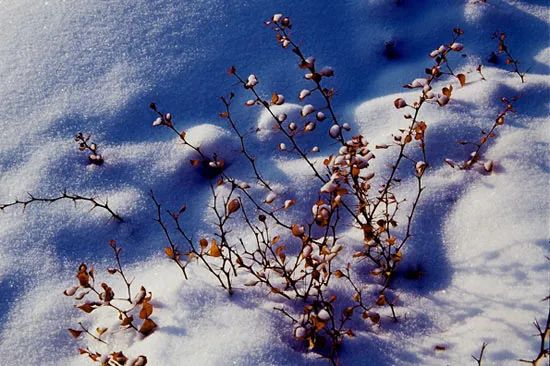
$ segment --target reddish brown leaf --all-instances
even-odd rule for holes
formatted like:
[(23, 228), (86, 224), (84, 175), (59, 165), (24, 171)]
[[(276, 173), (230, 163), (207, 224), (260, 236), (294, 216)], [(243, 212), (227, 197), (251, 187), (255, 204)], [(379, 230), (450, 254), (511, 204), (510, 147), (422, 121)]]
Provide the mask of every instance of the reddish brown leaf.
[(72, 337), (76, 339), (77, 338), (81, 335), (83, 331), (73, 329), (69, 328), (68, 331)]
[(241, 205), (238, 199), (235, 198), (229, 202), (227, 206), (228, 214), (229, 215), (239, 210), (241, 206)]
[(140, 310), (139, 317), (142, 319), (146, 319), (150, 317), (150, 316), (153, 312), (153, 306), (147, 301), (143, 301), (142, 305), (142, 309)]
[(150, 334), (156, 329), (157, 325), (155, 322), (150, 319), (145, 319), (139, 330), (139, 332), (143, 334), (144, 336), (148, 336)]
[(376, 303), (378, 306), (382, 306), (386, 304), (386, 299), (384, 294), (382, 294), (377, 298)]
[(340, 270), (336, 270), (334, 273), (334, 274), (336, 278), (340, 278), (344, 276), (344, 273)]
[(94, 303), (85, 303), (81, 305), (79, 305), (76, 307), (83, 311), (87, 313), (91, 313), (92, 311), (96, 309), (96, 304)]
[(110, 360), (115, 362), (116, 364), (121, 365), (125, 365), (128, 360), (128, 359), (120, 350), (119, 352), (115, 352), (111, 353), (110, 358)]
[(304, 233), (304, 228), (301, 226), (297, 224), (293, 224), (291, 228), (292, 233), (294, 236), (299, 237), (303, 235)]
[(466, 83), (466, 76), (464, 74), (460, 73), (461, 74), (457, 74), (456, 76), (459, 81), (461, 86), (463, 87)]
[(451, 96), (451, 94), (453, 89), (451, 85), (448, 87), (444, 87), (442, 90), (442, 94), (448, 97), (449, 99)]
[(132, 324), (133, 320), (133, 316), (128, 316), (121, 320), (121, 326), (130, 326), (128, 325)]

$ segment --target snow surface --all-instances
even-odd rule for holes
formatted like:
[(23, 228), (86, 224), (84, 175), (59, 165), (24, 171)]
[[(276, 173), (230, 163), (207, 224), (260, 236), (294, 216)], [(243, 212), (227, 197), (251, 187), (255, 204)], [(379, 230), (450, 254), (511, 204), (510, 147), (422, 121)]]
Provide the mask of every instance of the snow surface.
[[(245, 162), (238, 155), (238, 140), (216, 118), (222, 107), (217, 97), (235, 88), (224, 72), (229, 65), (258, 74), (261, 92), (281, 91), (290, 103), (305, 85), (292, 54), (276, 46), (272, 35), (261, 23), (276, 11), (291, 15), (299, 43), (321, 63), (335, 67), (336, 108), (340, 116), (372, 143), (390, 142), (390, 134), (402, 125), (402, 113), (392, 107), (395, 97), (413, 98), (401, 86), (422, 75), (430, 50), (449, 39), (453, 26), (464, 28), (465, 57), (450, 61), (469, 76), (467, 86), (455, 90), (453, 101), (445, 108), (423, 108), (422, 116), (428, 123), (428, 151), (433, 166), (426, 177), (427, 190), (419, 208), (414, 237), (408, 245), (403, 267), (422, 268), (425, 274), (420, 281), (397, 280), (400, 303), (397, 309), (404, 321), (358, 332), (342, 351), (342, 365), (468, 365), (484, 340), (489, 343), (484, 360), (487, 365), (517, 364), (517, 359), (535, 356), (538, 345), (531, 322), (546, 315), (549, 275), (548, 171), (550, 132), (548, 119), (550, 48), (548, 42), (549, 5), (543, 0), (433, 1), (346, 1), (257, 2), (131, 0), (112, 2), (0, 0), (0, 113), (0, 203), (31, 193), (51, 196), (63, 190), (109, 199), (109, 204), (127, 220), (122, 225), (109, 220), (104, 212), (68, 202), (8, 209), (0, 215), (0, 365), (85, 365), (91, 363), (76, 352), (77, 345), (65, 331), (85, 318), (61, 292), (73, 282), (75, 268), (83, 261), (105, 269), (112, 261), (107, 241), (117, 238), (136, 284), (143, 284), (154, 293), (157, 332), (142, 341), (119, 337), (113, 347), (148, 356), (151, 365), (307, 365), (325, 363), (297, 350), (285, 319), (271, 309), (277, 303), (261, 290), (239, 291), (231, 300), (201, 267), (190, 266), (190, 281), (183, 281), (178, 269), (163, 256), (164, 238), (153, 220), (155, 211), (147, 194), (151, 188), (172, 210), (187, 203), (186, 219), (195, 236), (204, 231), (212, 214), (205, 209), (210, 197), (208, 184), (188, 163), (194, 155), (165, 130), (150, 127), (154, 117), (147, 107), (151, 100), (170, 111), (191, 140), (210, 152), (222, 151), (230, 174), (251, 181)], [(301, 199), (294, 211), (295, 218), (305, 217), (319, 189), (302, 162), (273, 151), (281, 140), (259, 109), (243, 109), (235, 114), (242, 128), (250, 132), (246, 140), (258, 155), (264, 175)], [(517, 111), (500, 130), (485, 155), (497, 163), (494, 174), (451, 170), (442, 159), (463, 159), (469, 152), (454, 141), (478, 136), (480, 128), (489, 127), (500, 107), (499, 97), (518, 95)], [(496, 29), (507, 32), (510, 49), (529, 71), (524, 84), (502, 64), (484, 68), (485, 82), (471, 71), (497, 47), (490, 36)], [(84, 155), (77, 151), (72, 135), (80, 131), (91, 133), (106, 161), (102, 167), (88, 166)], [(335, 148), (323, 135), (326, 125), (304, 144), (320, 146), (319, 161)], [(396, 59), (384, 58), (383, 45), (395, 40), (398, 52)], [(380, 170), (392, 159), (389, 151), (378, 153), (373, 166)], [(98, 311), (93, 318), (99, 326), (114, 319)], [(346, 236), (351, 251), (360, 240), (352, 229)], [(406, 192), (415, 181), (405, 180), (399, 189)], [(445, 344), (446, 351), (433, 351), (436, 344)]]

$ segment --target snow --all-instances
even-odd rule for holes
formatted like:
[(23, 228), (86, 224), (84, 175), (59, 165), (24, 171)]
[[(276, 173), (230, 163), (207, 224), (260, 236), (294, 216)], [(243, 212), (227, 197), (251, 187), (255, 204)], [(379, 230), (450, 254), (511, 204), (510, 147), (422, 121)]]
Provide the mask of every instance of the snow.
[[(172, 115), (177, 127), (187, 132), (186, 138), (210, 155), (215, 153), (226, 161), (228, 174), (256, 187), (247, 162), (239, 154), (239, 140), (218, 115), (224, 108), (217, 97), (237, 90), (225, 71), (233, 64), (242, 75), (256, 74), (259, 90), (268, 97), (273, 91), (284, 95), (286, 103), (273, 109), (304, 128), (300, 112), (305, 104), (319, 105), (313, 95), (299, 101), (300, 90), (311, 85), (297, 67), (293, 53), (276, 46), (273, 34), (261, 22), (279, 12), (292, 17), (296, 38), (308, 54), (334, 68), (335, 106), (339, 117), (373, 145), (391, 143), (391, 134), (404, 125), (403, 110), (393, 107), (396, 97), (412, 102), (419, 92), (401, 87), (422, 76), (431, 51), (450, 38), (454, 26), (465, 29), (463, 56), (449, 60), (456, 71), (468, 75), (465, 87), (455, 87), (451, 102), (443, 108), (430, 104), (420, 113), (429, 126), (427, 136), (430, 167), (425, 174), (426, 191), (420, 203), (413, 236), (406, 249), (402, 269), (422, 268), (424, 274), (420, 280), (397, 279), (399, 322), (383, 321), (383, 327), (359, 326), (356, 337), (346, 342), (341, 355), (342, 365), (474, 365), (471, 356), (487, 341), (484, 365), (514, 365), (518, 358), (532, 358), (539, 350), (531, 322), (546, 316), (549, 275), (548, 238), (550, 233), (548, 187), (550, 128), (548, 120), (550, 49), (548, 42), (548, 4), (544, 1), (497, 0), (481, 1), (425, 1), (277, 2), (242, 1), (238, 5), (212, 0), (178, 2), (137, 0), (112, 3), (17, 0), (0, 1), (0, 101), (0, 203), (31, 194), (53, 197), (64, 190), (105, 200), (126, 221), (119, 224), (98, 208), (91, 211), (88, 203), (61, 202), (6, 209), (0, 217), (0, 365), (91, 365), (77, 350), (79, 344), (101, 351), (122, 349), (128, 355), (146, 354), (151, 365), (314, 365), (327, 363), (297, 347), (289, 321), (272, 308), (281, 304), (264, 289), (246, 288), (229, 297), (205, 269), (195, 264), (188, 267), (190, 280), (184, 281), (178, 268), (164, 256), (165, 239), (156, 223), (150, 190), (172, 211), (186, 204), (185, 224), (195, 238), (208, 231), (212, 216), (208, 181), (188, 163), (197, 156), (166, 128), (151, 126), (156, 116), (147, 107), (152, 100)], [(65, 331), (80, 321), (91, 322), (91, 327), (111, 325), (116, 318), (106, 310), (84, 315), (61, 292), (74, 283), (75, 270), (82, 261), (96, 266), (99, 277), (114, 262), (107, 242), (115, 238), (123, 248), (123, 260), (137, 287), (142, 284), (152, 292), (155, 309), (152, 317), (160, 328), (143, 340), (124, 333), (109, 348), (85, 338), (76, 342)], [(280, 214), (299, 221), (309, 217), (321, 187), (308, 173), (308, 166), (289, 151), (290, 147), (264, 110), (243, 105), (250, 96), (240, 89), (231, 109), (262, 172), (278, 193), (273, 207), (282, 206), (287, 199), (298, 199), (290, 211)], [(501, 108), (500, 97), (519, 96), (515, 110), (483, 155), (496, 163), (493, 174), (451, 169), (443, 159), (465, 160), (471, 150), (455, 141), (478, 138), (480, 129), (489, 128)], [(338, 148), (328, 133), (331, 121), (323, 121), (300, 139), (317, 166)], [(528, 71), (524, 85), (506, 64), (488, 65), (486, 59), (497, 46), (491, 35), (496, 29), (506, 32), (512, 53)], [(79, 131), (91, 134), (106, 162), (101, 166), (88, 166), (86, 154), (79, 151), (72, 137)], [(393, 149), (376, 151), (370, 167), (378, 173), (393, 159)], [(359, 248), (362, 237), (351, 228), (343, 234), (344, 254)], [(394, 40), (397, 54), (389, 59), (384, 56), (384, 43)], [(409, 176), (397, 190), (403, 195), (414, 188), (415, 180)], [(474, 70), (482, 62), (486, 82)], [(445, 81), (433, 86), (436, 92), (449, 83)], [(435, 345), (445, 345), (446, 351), (434, 351)]]

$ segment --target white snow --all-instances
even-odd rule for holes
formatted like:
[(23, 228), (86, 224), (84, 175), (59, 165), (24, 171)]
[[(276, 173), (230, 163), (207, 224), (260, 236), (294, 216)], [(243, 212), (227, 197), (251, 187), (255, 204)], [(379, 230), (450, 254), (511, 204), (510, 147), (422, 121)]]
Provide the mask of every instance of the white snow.
[[(225, 121), (217, 116), (224, 108), (217, 98), (237, 89), (225, 70), (233, 64), (244, 78), (253, 73), (257, 89), (268, 98), (274, 92), (284, 95), (285, 104), (273, 108), (276, 114), (287, 114), (285, 123), (295, 122), (305, 150), (319, 168), (326, 156), (337, 153), (337, 146), (329, 135), (331, 121), (320, 118), (313, 132), (301, 133), (321, 101), (300, 91), (311, 86), (290, 50), (281, 48), (261, 22), (280, 12), (293, 18), (293, 32), (308, 55), (315, 55), (319, 66), (330, 64), (336, 75), (326, 81), (337, 89), (334, 101), (338, 117), (353, 128), (347, 135), (362, 133), (371, 145), (391, 143), (391, 135), (406, 123), (393, 104), (398, 97), (412, 102), (420, 90), (401, 87), (423, 77), (432, 50), (450, 39), (454, 26), (464, 28), (463, 49), (449, 60), (455, 71), (467, 74), (467, 85), (455, 88), (448, 106), (427, 105), (420, 114), (426, 122), (429, 166), (425, 176), (426, 191), (420, 204), (411, 240), (405, 250), (403, 269), (420, 267), (425, 274), (417, 281), (399, 278), (394, 285), (400, 299), (396, 310), (401, 320), (395, 324), (385, 319), (381, 328), (365, 326), (342, 348), (342, 365), (469, 365), (484, 341), (488, 343), (483, 365), (516, 365), (518, 358), (532, 358), (539, 350), (531, 322), (546, 317), (550, 275), (549, 254), (549, 84), (548, 5), (543, 1), (498, 0), (480, 1), (394, 1), (310, 2), (270, 4), (251, 0), (234, 4), (212, 0), (173, 2), (157, 0), (125, 0), (111, 3), (19, 0), (0, 0), (0, 129), (0, 204), (28, 195), (54, 196), (63, 191), (98, 197), (126, 219), (116, 224), (107, 213), (86, 203), (31, 204), (23, 211), (13, 206), (0, 214), (0, 365), (87, 365), (92, 363), (76, 352), (79, 345), (103, 352), (122, 349), (128, 355), (146, 354), (150, 365), (310, 365), (326, 363), (296, 346), (291, 323), (272, 308), (281, 303), (264, 289), (245, 287), (230, 298), (202, 266), (190, 265), (188, 282), (163, 253), (166, 241), (156, 223), (150, 190), (172, 211), (186, 204), (185, 225), (196, 238), (209, 229), (211, 196), (208, 180), (188, 163), (197, 156), (166, 128), (150, 126), (156, 116), (146, 107), (154, 100), (162, 111), (171, 113), (178, 129), (186, 131), (186, 138), (210, 155), (215, 153), (227, 162), (227, 173), (257, 188), (247, 161), (239, 155), (240, 143)], [(142, 284), (153, 293), (154, 314), (158, 329), (144, 340), (122, 333), (107, 348), (89, 339), (73, 340), (65, 330), (83, 320), (93, 328), (112, 324), (117, 319), (106, 310), (83, 315), (61, 292), (74, 283), (74, 274), (81, 261), (97, 266), (97, 276), (105, 279), (113, 260), (107, 242), (115, 238), (123, 249), (122, 259), (137, 288)], [(321, 189), (268, 114), (257, 106), (243, 106), (250, 95), (240, 87), (231, 109), (264, 177), (274, 186), (277, 196), (264, 198), (278, 208), (296, 198), (296, 203), (281, 215), (300, 221), (308, 217)], [(479, 130), (490, 127), (501, 107), (501, 97), (517, 96), (516, 113), (509, 116), (484, 154), (495, 166), (493, 174), (451, 169), (443, 159), (465, 160), (471, 150), (455, 141), (479, 138)], [(498, 44), (490, 36), (496, 29), (506, 32), (512, 53), (528, 71), (524, 85), (503, 61), (493, 66), (485, 61)], [(79, 151), (72, 137), (79, 131), (90, 133), (106, 163), (89, 167), (86, 154)], [(396, 153), (391, 149), (373, 151), (377, 157), (369, 162), (378, 180)], [(342, 233), (345, 254), (361, 246), (361, 235), (352, 229)], [(385, 42), (395, 41), (397, 57), (388, 59), (383, 55)], [(397, 192), (404, 195), (415, 187), (414, 177), (403, 180)], [(483, 62), (486, 81), (481, 80), (474, 67)], [(436, 93), (450, 81), (432, 85)], [(445, 345), (446, 351), (434, 351), (435, 345)]]

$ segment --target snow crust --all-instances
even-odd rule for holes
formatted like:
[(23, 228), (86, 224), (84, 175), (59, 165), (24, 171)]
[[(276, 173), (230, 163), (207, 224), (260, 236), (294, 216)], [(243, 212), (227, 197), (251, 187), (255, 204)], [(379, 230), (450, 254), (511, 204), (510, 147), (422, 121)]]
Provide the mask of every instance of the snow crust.
[[(392, 107), (394, 98), (412, 99), (416, 94), (400, 87), (422, 75), (430, 51), (449, 39), (453, 26), (464, 28), (464, 57), (450, 61), (469, 77), (466, 87), (456, 89), (447, 108), (429, 107), (421, 111), (429, 126), (427, 136), (431, 165), (413, 236), (406, 250), (403, 268), (422, 268), (425, 274), (420, 281), (399, 280), (395, 285), (400, 294), (399, 323), (361, 331), (343, 347), (343, 365), (468, 365), (484, 340), (489, 343), (484, 360), (487, 365), (514, 365), (517, 359), (533, 357), (539, 346), (531, 322), (545, 315), (550, 268), (547, 260), (550, 230), (548, 188), (550, 128), (548, 120), (549, 85), (548, 6), (544, 1), (437, 1), (381, 1), (273, 3), (246, 1), (235, 4), (211, 0), (176, 2), (144, 0), (96, 2), (0, 0), (0, 101), (0, 203), (27, 195), (55, 195), (63, 190), (103, 198), (128, 221), (119, 225), (98, 209), (88, 212), (89, 205), (62, 202), (0, 212), (0, 365), (88, 365), (65, 330), (86, 319), (61, 292), (74, 281), (74, 273), (80, 262), (95, 263), (99, 273), (112, 262), (107, 240), (117, 239), (135, 284), (143, 284), (154, 293), (156, 333), (142, 340), (121, 336), (113, 346), (133, 355), (146, 354), (151, 365), (313, 365), (325, 363), (296, 349), (288, 323), (272, 309), (278, 302), (261, 290), (240, 291), (230, 299), (201, 267), (190, 266), (190, 281), (183, 281), (177, 268), (162, 253), (165, 241), (155, 222), (150, 189), (173, 210), (186, 203), (188, 224), (197, 236), (207, 228), (210, 193), (206, 179), (188, 164), (195, 157), (169, 131), (150, 127), (155, 116), (146, 108), (152, 100), (171, 113), (191, 141), (227, 160), (229, 173), (251, 183), (253, 179), (239, 153), (239, 141), (216, 115), (224, 109), (217, 97), (235, 88), (225, 72), (229, 65), (257, 74), (262, 92), (268, 95), (275, 89), (288, 99), (279, 112), (293, 117), (299, 113), (298, 94), (306, 84), (291, 52), (280, 50), (261, 22), (278, 11), (292, 16), (301, 46), (335, 69), (336, 106), (337, 112), (372, 144), (387, 143), (403, 123), (402, 112)], [(275, 149), (282, 140), (263, 111), (243, 106), (245, 97), (234, 111), (266, 177), (301, 199), (293, 210), (296, 220), (308, 216), (319, 189), (303, 162)], [(497, 164), (493, 174), (452, 170), (442, 161), (446, 158), (465, 159), (469, 151), (454, 142), (459, 139), (477, 138), (480, 128), (488, 128), (500, 109), (499, 97), (518, 95), (517, 111), (500, 130), (485, 155)], [(484, 68), (485, 82), (474, 71), (497, 46), (489, 35), (497, 29), (507, 32), (511, 50), (529, 71), (524, 84), (502, 63)], [(103, 166), (90, 166), (71, 138), (78, 131), (91, 133), (106, 161)], [(327, 122), (320, 122), (315, 133), (303, 140), (307, 150), (319, 145), (321, 153), (310, 153), (317, 165), (336, 148), (327, 133)], [(390, 150), (377, 153), (372, 168), (382, 170), (392, 158)], [(94, 313), (92, 328), (113, 321), (112, 313)], [(383, 56), (384, 43), (395, 40), (398, 54), (393, 60)], [(351, 252), (360, 240), (352, 230), (345, 237)], [(399, 190), (406, 193), (415, 182), (404, 180)], [(437, 344), (445, 344), (446, 351), (434, 351)]]

